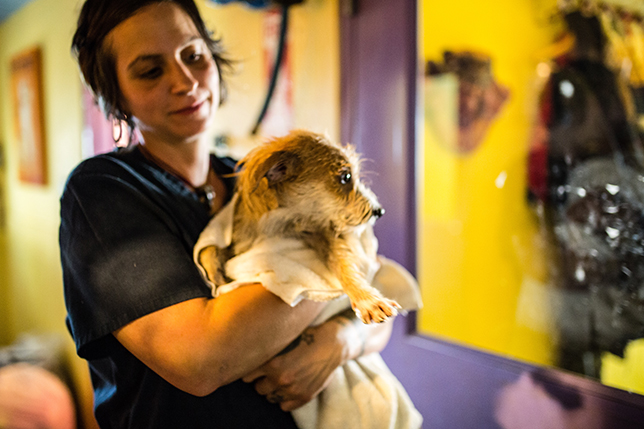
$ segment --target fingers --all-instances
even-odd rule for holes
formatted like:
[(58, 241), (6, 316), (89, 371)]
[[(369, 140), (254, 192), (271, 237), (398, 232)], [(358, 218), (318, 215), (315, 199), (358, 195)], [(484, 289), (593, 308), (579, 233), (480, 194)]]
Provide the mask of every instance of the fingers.
[(269, 402), (279, 404), (281, 409), (286, 412), (292, 411), (304, 405), (309, 402), (313, 398), (299, 399), (293, 399), (285, 398), (281, 393), (277, 392), (272, 392), (271, 394), (267, 395), (267, 399)]
[(257, 393), (266, 397), (269, 403), (279, 404), (282, 410), (286, 411), (290, 411), (300, 407), (308, 402), (312, 398), (306, 397), (293, 391), (291, 386), (285, 386), (274, 383), (267, 377), (261, 377), (255, 381), (255, 389)]
[(280, 403), (280, 407), (283, 411), (288, 412), (292, 411), (306, 404), (309, 401), (293, 400), (287, 400)]
[(283, 395), (276, 391), (274, 391), (266, 395), (268, 402), (273, 403), (280, 403), (285, 402), (285, 397), (284, 399)]
[(255, 383), (255, 389), (257, 393), (263, 396), (268, 396), (274, 393), (278, 390), (279, 386), (272, 383), (267, 377), (263, 377), (258, 379)]

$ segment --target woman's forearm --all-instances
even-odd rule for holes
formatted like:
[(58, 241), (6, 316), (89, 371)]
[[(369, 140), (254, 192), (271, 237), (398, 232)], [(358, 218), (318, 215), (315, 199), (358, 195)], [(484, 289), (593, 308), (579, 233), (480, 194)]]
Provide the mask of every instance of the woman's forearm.
[(168, 307), (134, 321), (114, 333), (117, 339), (132, 353), (155, 372), (179, 389), (198, 396), (207, 395), (218, 388), (239, 378), (261, 365), (279, 352), (303, 331), (320, 311), (323, 304), (306, 300), (292, 308), (259, 285), (250, 285), (225, 294), (215, 299), (194, 299)]

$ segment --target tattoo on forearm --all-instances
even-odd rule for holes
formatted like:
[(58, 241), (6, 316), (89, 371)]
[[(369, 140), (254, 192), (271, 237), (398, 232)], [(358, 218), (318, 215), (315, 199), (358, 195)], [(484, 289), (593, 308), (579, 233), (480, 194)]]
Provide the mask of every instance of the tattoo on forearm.
[(276, 355), (279, 356), (286, 354), (293, 350), (299, 346), (301, 342), (303, 342), (308, 345), (312, 344), (314, 341), (313, 329), (307, 328), (301, 335), (296, 338), (285, 348)]
[(303, 342), (308, 345), (311, 345), (314, 341), (314, 337), (313, 332), (311, 329), (307, 328), (301, 335), (300, 337)]

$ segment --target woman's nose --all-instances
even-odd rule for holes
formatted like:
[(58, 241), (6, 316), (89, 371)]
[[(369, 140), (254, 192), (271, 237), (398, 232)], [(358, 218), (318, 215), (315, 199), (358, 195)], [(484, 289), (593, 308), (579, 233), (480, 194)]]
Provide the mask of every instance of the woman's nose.
[(172, 88), (173, 92), (182, 94), (185, 93), (190, 93), (196, 89), (198, 82), (191, 73), (190, 69), (183, 64), (180, 63), (175, 65), (172, 76)]

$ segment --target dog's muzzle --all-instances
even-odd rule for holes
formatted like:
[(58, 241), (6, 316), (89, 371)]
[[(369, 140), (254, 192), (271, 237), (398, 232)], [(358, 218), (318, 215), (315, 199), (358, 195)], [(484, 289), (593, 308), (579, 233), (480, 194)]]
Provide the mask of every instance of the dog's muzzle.
[(379, 207), (372, 209), (372, 215), (377, 219), (383, 216), (385, 212), (384, 208), (380, 207)]

